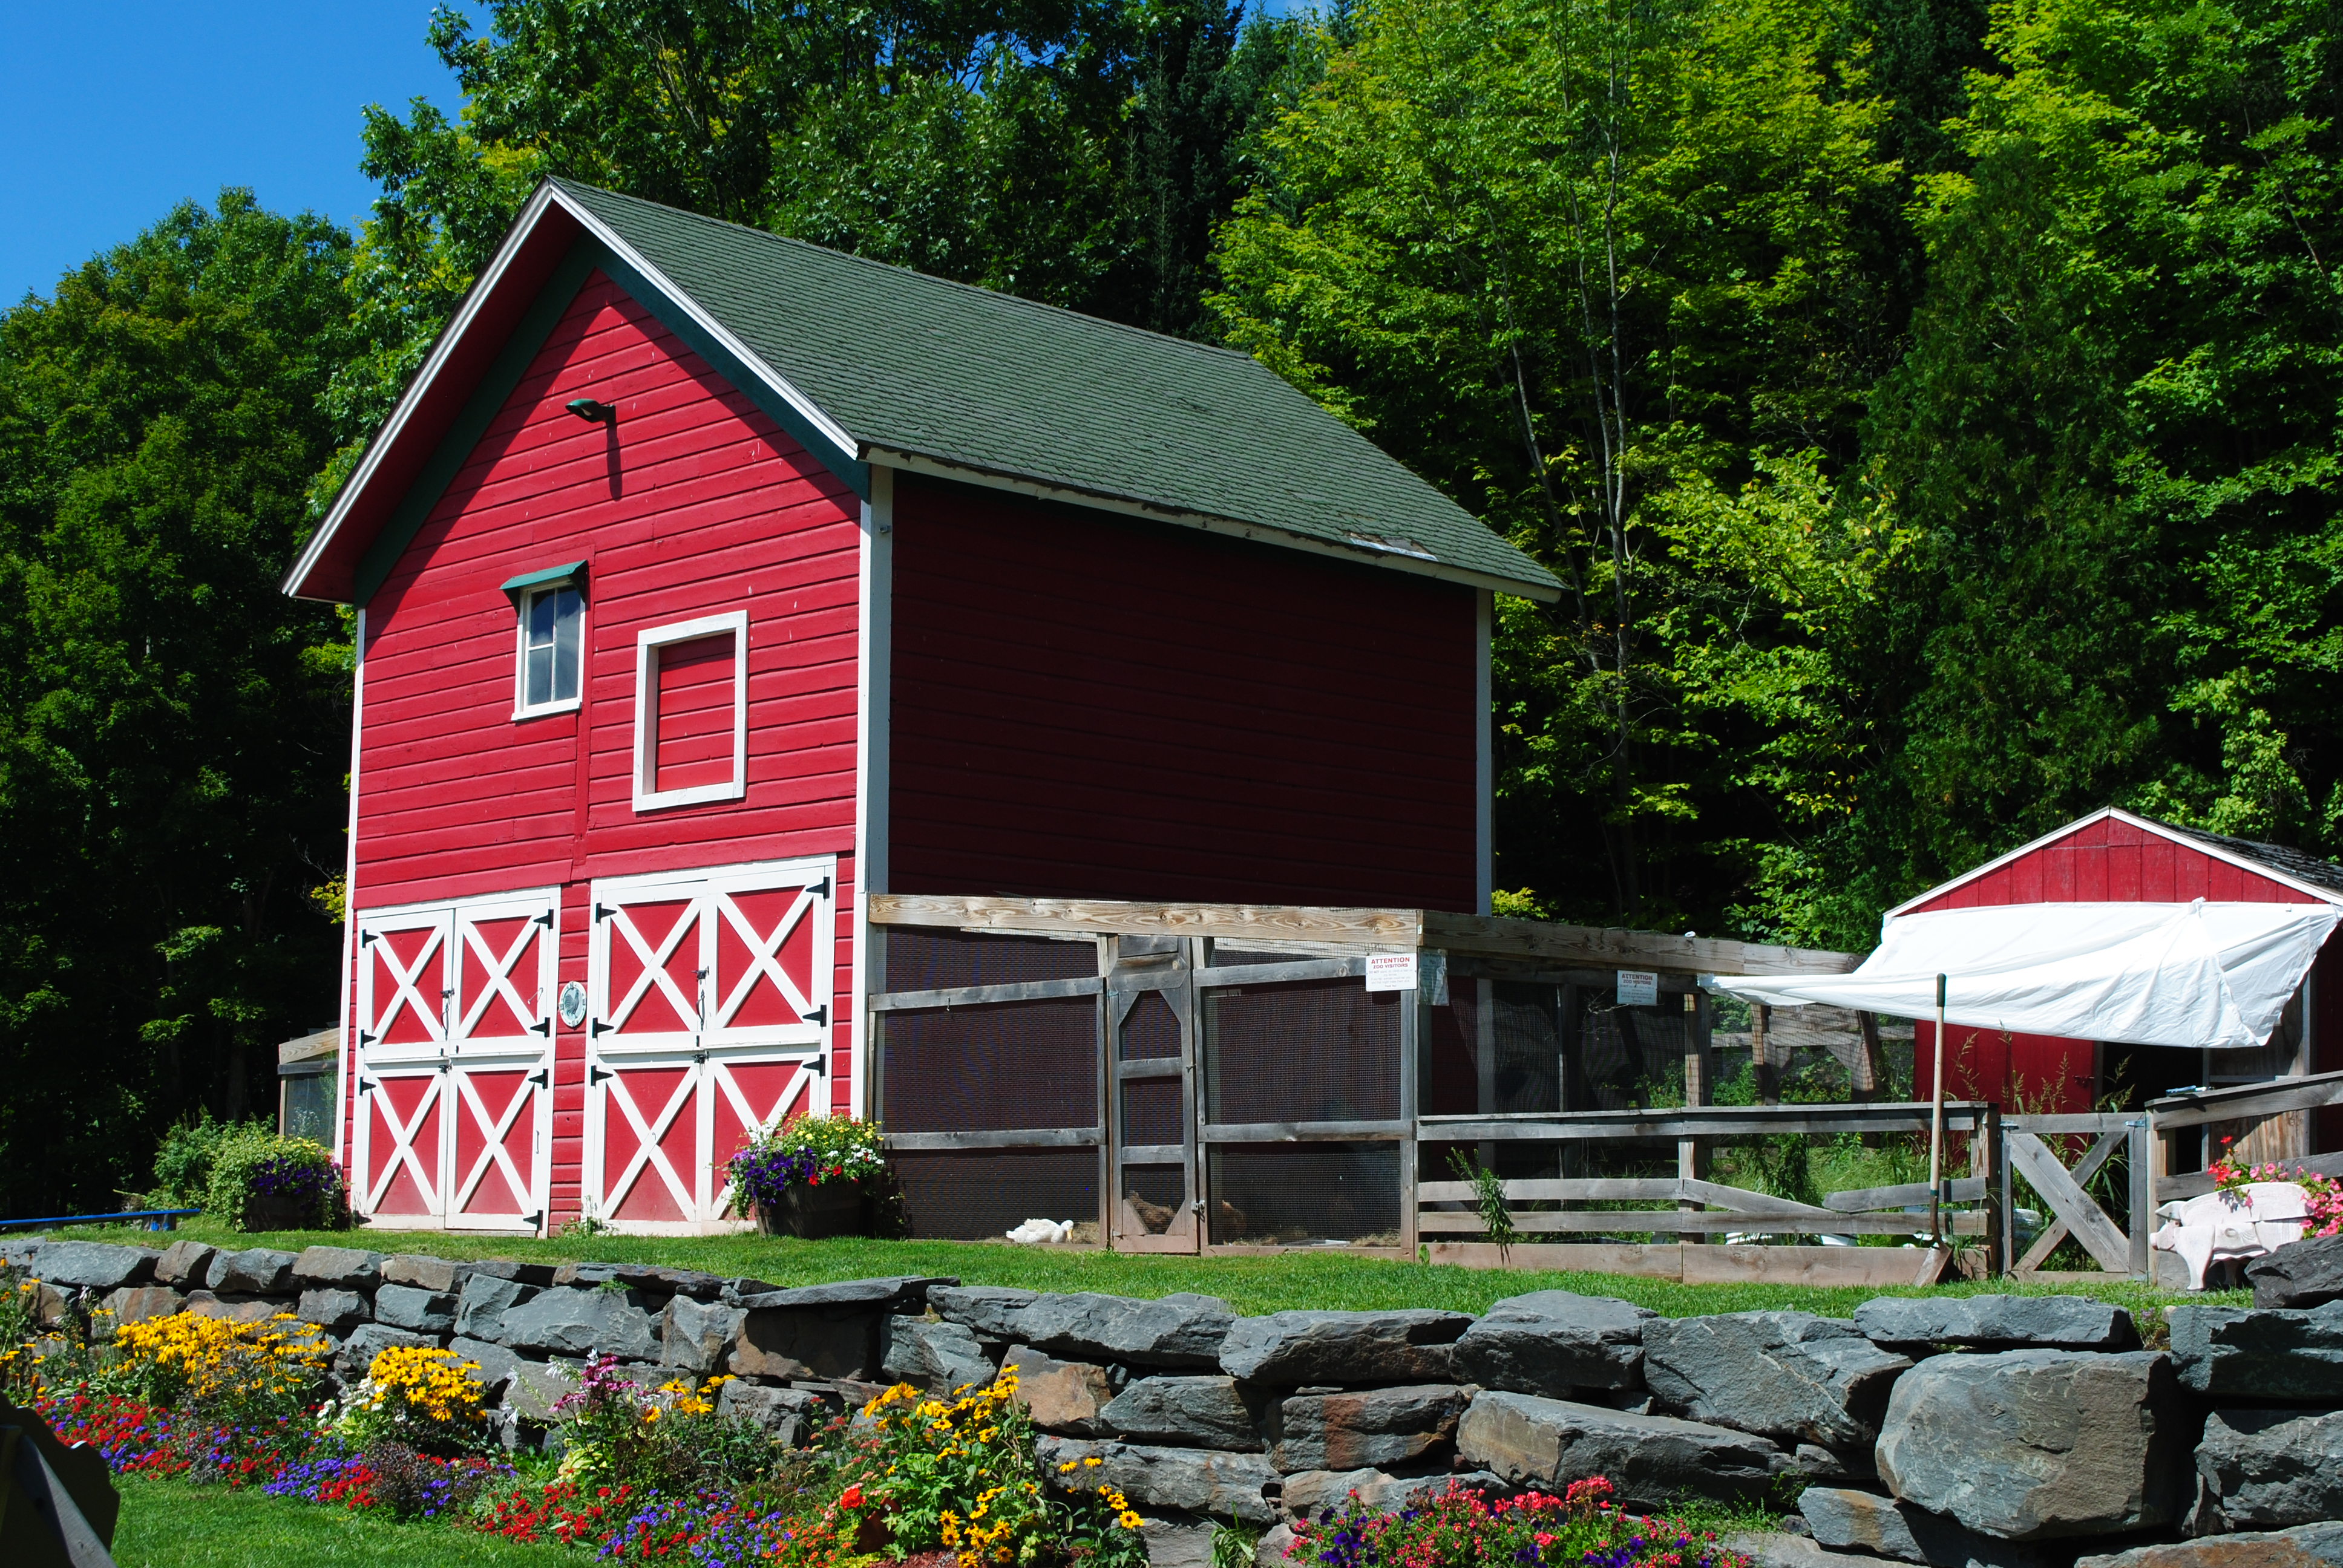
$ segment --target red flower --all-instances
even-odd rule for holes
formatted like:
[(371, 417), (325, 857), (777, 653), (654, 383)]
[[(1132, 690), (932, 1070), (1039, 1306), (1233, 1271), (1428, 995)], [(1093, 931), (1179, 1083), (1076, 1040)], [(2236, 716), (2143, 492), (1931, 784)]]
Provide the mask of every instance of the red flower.
[(863, 1499), (860, 1486), (857, 1483), (849, 1486), (842, 1494), (840, 1500), (841, 1505), (847, 1508), (857, 1508), (861, 1505)]

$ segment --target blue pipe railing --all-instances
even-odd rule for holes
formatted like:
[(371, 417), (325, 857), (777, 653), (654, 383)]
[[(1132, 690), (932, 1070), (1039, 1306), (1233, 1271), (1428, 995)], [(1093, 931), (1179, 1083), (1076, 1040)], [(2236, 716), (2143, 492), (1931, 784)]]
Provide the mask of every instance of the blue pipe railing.
[(176, 1231), (178, 1219), (197, 1216), (203, 1211), (199, 1209), (173, 1209), (128, 1211), (116, 1213), (0, 1221), (0, 1231), (20, 1229), (138, 1221), (146, 1221), (144, 1228), (152, 1231)]

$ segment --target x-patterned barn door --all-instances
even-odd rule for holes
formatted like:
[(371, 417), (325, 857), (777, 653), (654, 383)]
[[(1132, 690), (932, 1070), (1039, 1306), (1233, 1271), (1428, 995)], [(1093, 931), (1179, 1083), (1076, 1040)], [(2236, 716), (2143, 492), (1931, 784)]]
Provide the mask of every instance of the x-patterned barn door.
[(825, 1053), (833, 993), (835, 859), (823, 859), (597, 881), (593, 891), (586, 1188), (599, 1218), (632, 1228), (659, 1231), (707, 1230), (720, 1227), (730, 1198), (723, 1166), (759, 1127), (828, 1105)]
[(357, 1111), (351, 1165), (354, 1206), (362, 1213), (413, 1224), (503, 1230), (538, 1227), (545, 1214), (550, 1131), (551, 1012), (558, 951), (558, 894), (548, 890), (443, 905), (367, 912), (358, 917)]

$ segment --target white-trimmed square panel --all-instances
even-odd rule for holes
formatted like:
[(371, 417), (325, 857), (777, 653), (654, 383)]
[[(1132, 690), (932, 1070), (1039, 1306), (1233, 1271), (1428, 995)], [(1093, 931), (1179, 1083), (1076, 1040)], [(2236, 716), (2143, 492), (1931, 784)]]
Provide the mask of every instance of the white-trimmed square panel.
[[(648, 629), (639, 634), (633, 756), (633, 807), (643, 811), (739, 799), (745, 795), (747, 692), (749, 630), (746, 610), (738, 610)], [(726, 779), (663, 789), (659, 786), (662, 659), (669, 648), (729, 635), (732, 642), (730, 708), (730, 770)]]

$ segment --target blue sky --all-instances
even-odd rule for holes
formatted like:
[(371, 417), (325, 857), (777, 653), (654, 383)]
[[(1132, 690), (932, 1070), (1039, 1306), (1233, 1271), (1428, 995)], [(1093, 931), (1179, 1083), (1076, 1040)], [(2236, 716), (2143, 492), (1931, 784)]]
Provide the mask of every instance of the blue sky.
[(0, 0), (0, 307), (53, 289), (56, 277), (96, 252), (132, 236), (185, 197), (209, 203), (224, 185), (251, 186), (265, 205), (282, 210), (314, 209), (349, 224), (365, 216), (374, 187), (358, 174), (360, 108), (371, 101), (399, 108), (420, 94), (452, 113), (460, 102), (450, 75), (424, 41), (432, 0), (247, 0), (232, 5), (215, 0)]

